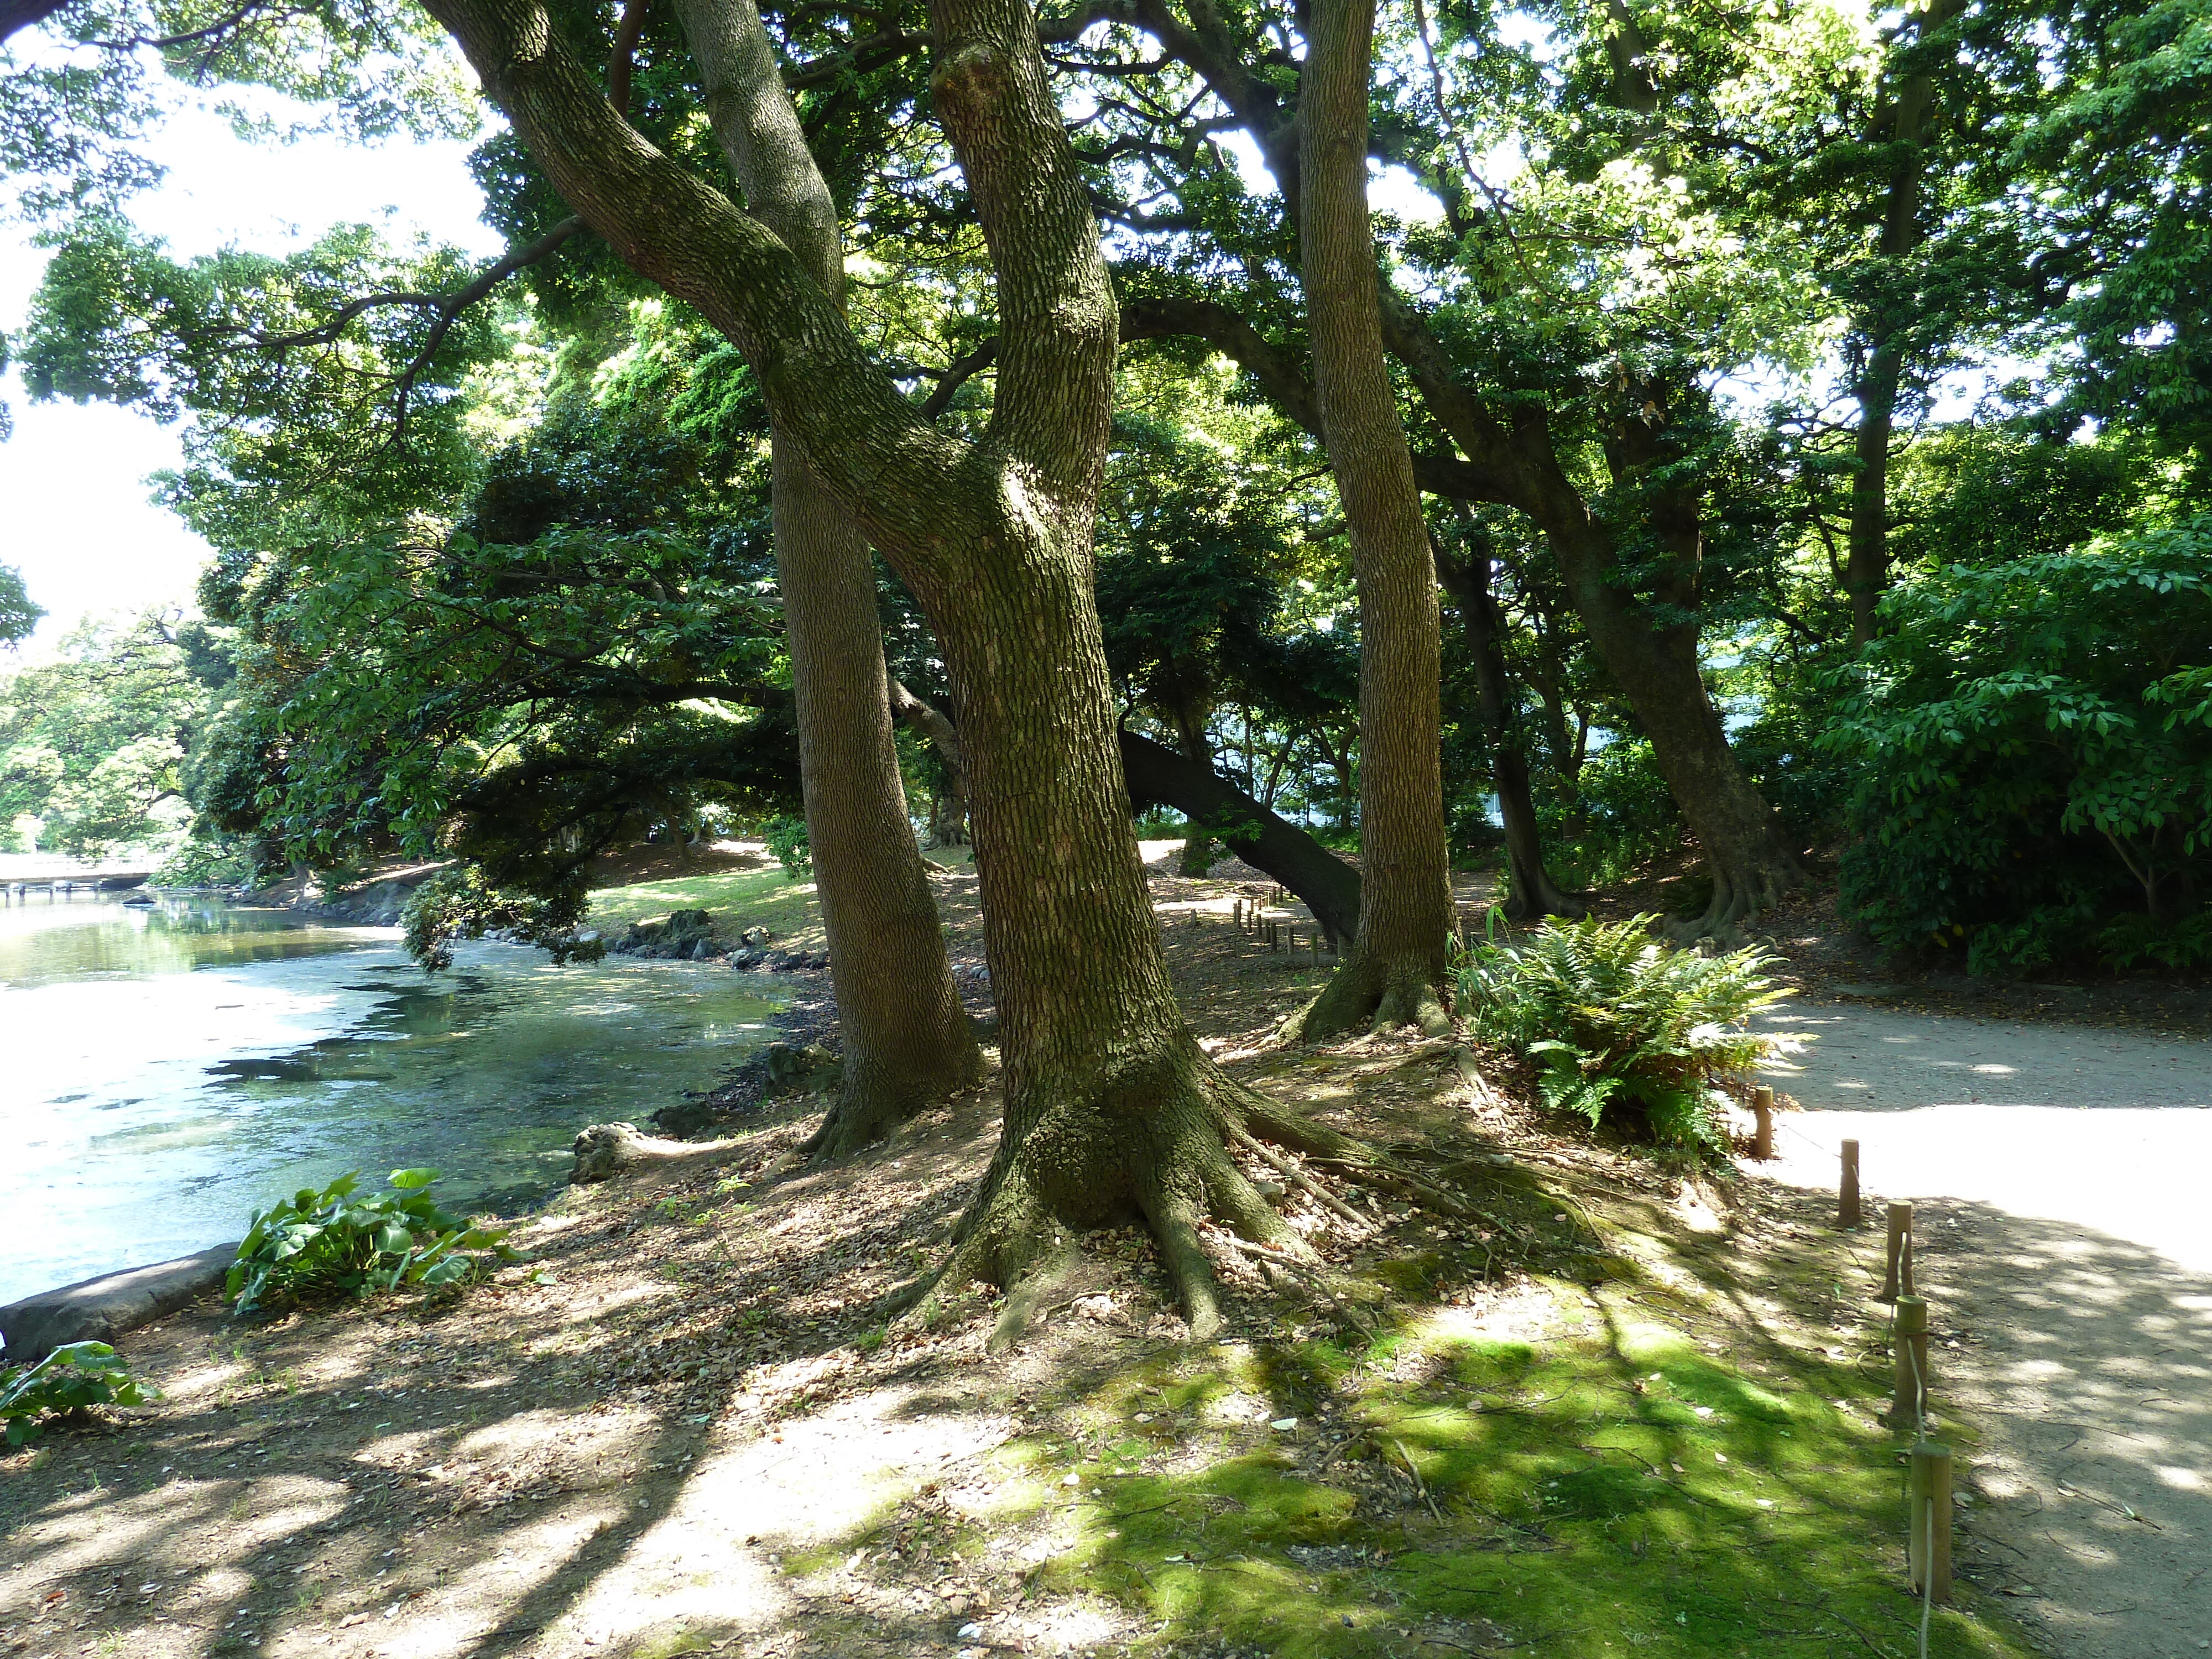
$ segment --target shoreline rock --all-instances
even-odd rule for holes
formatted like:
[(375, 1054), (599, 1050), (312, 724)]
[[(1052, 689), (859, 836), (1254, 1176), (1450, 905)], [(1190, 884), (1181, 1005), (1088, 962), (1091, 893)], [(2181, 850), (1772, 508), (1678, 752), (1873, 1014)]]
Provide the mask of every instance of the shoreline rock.
[(190, 1255), (97, 1276), (23, 1298), (0, 1310), (0, 1334), (6, 1340), (0, 1355), (12, 1364), (34, 1364), (60, 1346), (84, 1340), (106, 1340), (173, 1311), (221, 1285), (239, 1247), (235, 1242), (213, 1246)]

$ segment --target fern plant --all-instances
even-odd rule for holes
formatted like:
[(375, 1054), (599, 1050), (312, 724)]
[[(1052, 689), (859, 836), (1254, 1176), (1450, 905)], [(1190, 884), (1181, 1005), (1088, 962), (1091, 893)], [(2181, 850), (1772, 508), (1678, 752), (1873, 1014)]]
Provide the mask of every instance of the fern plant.
[(1538, 1067), (1538, 1088), (1547, 1107), (1583, 1115), (1594, 1127), (1608, 1115), (1642, 1117), (1656, 1139), (1676, 1146), (1722, 1148), (1725, 1138), (1713, 1109), (1725, 1098), (1721, 1089), (1778, 1051), (1785, 1039), (1749, 1030), (1749, 1017), (1790, 995), (1765, 975), (1778, 959), (1750, 948), (1714, 957), (1662, 944), (1648, 931), (1657, 918), (1641, 915), (1626, 922), (1549, 922), (1517, 942), (1478, 944), (1461, 956), (1456, 970), (1462, 1003), (1482, 1035), (1523, 1055)]

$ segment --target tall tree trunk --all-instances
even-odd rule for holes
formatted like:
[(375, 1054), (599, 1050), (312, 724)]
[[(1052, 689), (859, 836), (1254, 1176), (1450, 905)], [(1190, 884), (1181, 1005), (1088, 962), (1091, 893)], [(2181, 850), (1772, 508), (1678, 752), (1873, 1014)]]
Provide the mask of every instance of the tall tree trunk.
[(1578, 918), (1587, 908), (1564, 893), (1553, 882), (1545, 863), (1525, 750), (1520, 739), (1503, 647), (1504, 619), (1492, 591), (1490, 558), (1485, 548), (1475, 544), (1464, 562), (1437, 547), (1434, 558), (1438, 575), (1459, 611), (1477, 680), (1478, 711), (1484, 730), (1504, 829), (1508, 867), (1507, 915), (1516, 921), (1555, 915)]
[[(834, 1158), (857, 1150), (953, 1092), (981, 1083), (982, 1058), (951, 976), (939, 919), (909, 822), (895, 745), (872, 557), (864, 538), (807, 465), (801, 446), (779, 426), (773, 437), (771, 478), (775, 550), (789, 650), (808, 831), (838, 1013), (843, 1058), (839, 1095), (806, 1150)], [(702, 0), (678, 0), (678, 15), (699, 65), (708, 116), (754, 215), (786, 244), (827, 297), (843, 303), (843, 249), (836, 210), (779, 80), (772, 48), (756, 12)]]
[(1315, 0), (1306, 21), (1308, 48), (1301, 83), (1301, 259), (1324, 442), (1345, 510), (1354, 556), (1360, 612), (1361, 907), (1358, 927), (1347, 958), (1297, 1024), (1305, 1039), (1323, 1038), (1370, 1022), (1378, 1028), (1413, 1022), (1432, 1032), (1449, 1028), (1441, 996), (1452, 908), (1442, 799), (1439, 613), (1428, 535), (1384, 353), (1366, 188), (1374, 0)]
[[(1853, 441), (1856, 469), (1852, 482), (1847, 539), (1845, 582), (1852, 614), (1854, 645), (1863, 647), (1876, 633), (1877, 606), (1889, 582), (1887, 497), (1889, 452), (1906, 353), (1904, 337), (1916, 317), (1916, 295), (1880, 295), (1873, 313), (1863, 319), (1869, 348), (1865, 368), (1853, 388), (1861, 415)], [(1904, 78), (1897, 88), (1887, 124), (1899, 157), (1888, 181), (1876, 251), (1891, 274), (1925, 239), (1920, 219), (1922, 148), (1934, 102), (1935, 80), (1924, 69)], [(1918, 44), (1962, 11), (1965, 0), (1929, 0), (1916, 21), (1915, 38)]]
[(1040, 56), (1034, 14), (1019, 0), (933, 0), (932, 105), (955, 149), (993, 258), (1003, 331), (997, 392), (984, 436), (970, 443), (931, 425), (869, 358), (836, 307), (773, 234), (648, 143), (610, 109), (539, 0), (425, 0), (454, 36), (553, 185), (629, 264), (704, 314), (744, 351), (811, 470), (893, 564), (931, 617), (958, 702), (992, 975), (1000, 1012), (1006, 1102), (1003, 1139), (943, 1274), (1008, 1288), (1000, 1337), (1018, 1330), (1073, 1247), (1070, 1231), (1137, 1215), (1150, 1223), (1197, 1335), (1218, 1328), (1218, 1304), (1195, 1223), (1208, 1214), (1283, 1252), (1310, 1254), (1227, 1156), (1226, 1135), (1237, 1128), (1340, 1158), (1356, 1150), (1341, 1136), (1299, 1121), (1226, 1077), (1200, 1050), (1173, 1000), (1132, 828), (1096, 600), (1091, 541), (1111, 410), (1117, 321), (1095, 220)]
[(1894, 410), (1901, 375), (1902, 353), (1894, 343), (1882, 339), (1875, 343), (1855, 388), (1861, 414), (1853, 441), (1856, 468), (1851, 482), (1846, 548), (1845, 586), (1851, 610), (1853, 645), (1863, 647), (1875, 636), (1878, 604), (1888, 583), (1887, 487)]

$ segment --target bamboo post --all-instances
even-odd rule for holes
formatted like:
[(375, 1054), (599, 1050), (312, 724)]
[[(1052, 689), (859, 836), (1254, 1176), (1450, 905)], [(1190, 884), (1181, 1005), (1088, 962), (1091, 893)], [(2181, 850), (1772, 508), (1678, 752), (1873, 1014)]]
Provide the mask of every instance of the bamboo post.
[(1893, 1426), (1917, 1428), (1923, 1422), (1929, 1402), (1928, 1348), (1928, 1311), (1925, 1299), (1913, 1295), (1901, 1295), (1896, 1299), (1893, 1350), (1893, 1402), (1889, 1418)]
[(1838, 1200), (1838, 1226), (1846, 1229), (1857, 1227), (1863, 1222), (1859, 1188), (1859, 1142), (1856, 1139), (1841, 1141), (1841, 1171)]
[(1771, 1086), (1760, 1085), (1754, 1090), (1753, 1101), (1755, 1127), (1753, 1158), (1760, 1160), (1771, 1160), (1774, 1157), (1773, 1131), (1774, 1091)]
[(1952, 1600), (1952, 1463), (1950, 1449), (1945, 1444), (1922, 1440), (1911, 1448), (1909, 1481), (1911, 1524), (1908, 1558), (1909, 1583), (1916, 1594), (1924, 1593), (1929, 1602), (1948, 1603)]
[(1879, 1300), (1895, 1302), (1900, 1294), (1912, 1293), (1910, 1242), (1913, 1230), (1913, 1205), (1909, 1202), (1890, 1202), (1887, 1207), (1887, 1225), (1885, 1276)]

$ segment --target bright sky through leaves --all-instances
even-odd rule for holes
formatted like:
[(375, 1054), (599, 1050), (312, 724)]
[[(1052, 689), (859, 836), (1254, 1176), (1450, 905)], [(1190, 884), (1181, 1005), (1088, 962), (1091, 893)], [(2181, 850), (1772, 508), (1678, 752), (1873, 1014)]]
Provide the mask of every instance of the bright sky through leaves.
[[(42, 659), (82, 617), (187, 599), (207, 547), (170, 514), (149, 501), (148, 475), (179, 461), (178, 433), (133, 410), (108, 404), (29, 404), (18, 374), (9, 373), (0, 392), (14, 413), (15, 435), (0, 447), (0, 562), (20, 568), (33, 599), (50, 613), (22, 650), (26, 660)], [(222, 118), (183, 97), (148, 149), (170, 168), (163, 185), (130, 204), (134, 220), (182, 255), (211, 252), (227, 242), (281, 255), (339, 222), (385, 221), (400, 235), (414, 229), (487, 255), (503, 246), (497, 234), (477, 222), (483, 201), (465, 166), (468, 143), (398, 139), (372, 147), (316, 135), (287, 146), (240, 142)], [(0, 224), (0, 330), (17, 336), (46, 258), (17, 224)], [(255, 99), (276, 113), (283, 100)]]

